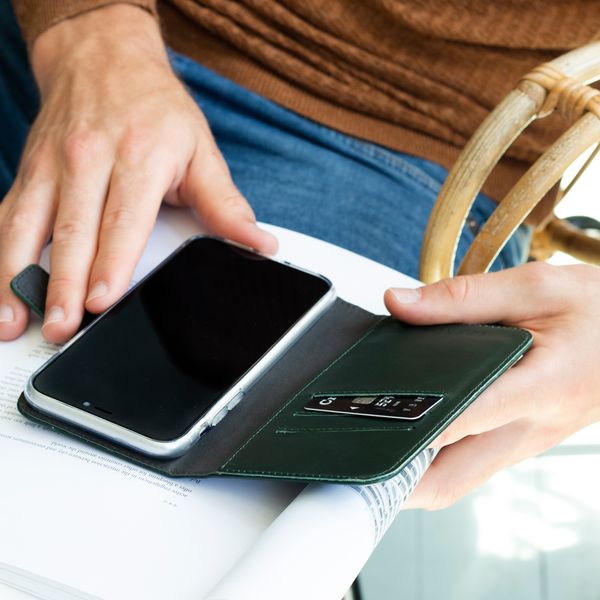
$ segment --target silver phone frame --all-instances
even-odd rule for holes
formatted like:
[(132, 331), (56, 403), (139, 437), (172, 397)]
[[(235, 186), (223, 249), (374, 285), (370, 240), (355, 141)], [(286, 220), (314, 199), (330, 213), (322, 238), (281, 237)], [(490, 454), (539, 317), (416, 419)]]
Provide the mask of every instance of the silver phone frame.
[[(97, 434), (127, 447), (151, 456), (162, 458), (176, 457), (185, 453), (209, 427), (217, 424), (239, 401), (256, 380), (260, 378), (336, 299), (336, 292), (332, 283), (327, 277), (284, 261), (267, 256), (241, 244), (217, 236), (195, 235), (184, 242), (134, 285), (114, 304), (85, 328), (79, 332), (56, 353), (29, 377), (24, 392), (26, 400), (34, 407), (44, 413)], [(239, 379), (214, 403), (212, 407), (181, 436), (172, 440), (157, 440), (113, 423), (99, 416), (67, 404), (36, 389), (33, 383), (36, 377), (62, 354), (67, 349), (83, 336), (117, 305), (131, 294), (140, 285), (186, 246), (199, 238), (215, 239), (253, 253), (262, 258), (276, 262), (323, 279), (329, 286), (329, 291), (302, 317)]]

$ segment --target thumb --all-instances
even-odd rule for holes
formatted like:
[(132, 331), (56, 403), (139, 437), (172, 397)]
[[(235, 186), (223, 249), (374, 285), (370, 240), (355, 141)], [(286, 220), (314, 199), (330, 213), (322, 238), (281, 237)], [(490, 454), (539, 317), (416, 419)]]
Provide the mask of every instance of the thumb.
[(275, 254), (278, 246), (277, 239), (270, 233), (258, 227), (253, 210), (235, 185), (223, 157), (215, 146), (213, 151), (194, 155), (179, 189), (179, 196), (183, 202), (194, 209), (208, 232), (243, 244), (266, 254)]
[(387, 290), (384, 297), (386, 306), (392, 315), (405, 322), (424, 325), (456, 322), (467, 323), (492, 323), (496, 322), (515, 323), (556, 313), (563, 309), (564, 290), (561, 294), (559, 278), (555, 276), (556, 268), (544, 264), (542, 268), (535, 263), (493, 273), (461, 276), (447, 279), (415, 289), (393, 288)]

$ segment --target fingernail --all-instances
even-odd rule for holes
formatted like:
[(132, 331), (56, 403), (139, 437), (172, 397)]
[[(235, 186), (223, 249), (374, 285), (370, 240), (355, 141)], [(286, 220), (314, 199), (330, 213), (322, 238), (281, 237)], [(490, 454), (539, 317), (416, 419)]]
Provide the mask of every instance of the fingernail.
[(263, 253), (269, 255), (274, 255), (277, 253), (279, 245), (277, 238), (270, 233), (263, 230), (260, 231), (264, 234), (264, 239), (265, 243), (263, 249)]
[(259, 226), (256, 222), (246, 222), (246, 229), (250, 237), (249, 244), (261, 252), (268, 255), (275, 254), (278, 249), (278, 242), (275, 235)]
[(89, 293), (86, 301), (88, 302), (96, 298), (106, 295), (109, 291), (109, 287), (105, 282), (101, 281), (96, 283), (91, 289)]
[(412, 304), (418, 302), (421, 298), (421, 292), (419, 288), (415, 289), (409, 288), (392, 288), (392, 293), (397, 301), (402, 304)]
[(44, 327), (50, 324), (61, 322), (65, 320), (65, 311), (60, 307), (53, 307), (47, 311), (44, 323)]
[(11, 306), (3, 303), (0, 307), (0, 323), (6, 323), (13, 322), (15, 317), (14, 311)]

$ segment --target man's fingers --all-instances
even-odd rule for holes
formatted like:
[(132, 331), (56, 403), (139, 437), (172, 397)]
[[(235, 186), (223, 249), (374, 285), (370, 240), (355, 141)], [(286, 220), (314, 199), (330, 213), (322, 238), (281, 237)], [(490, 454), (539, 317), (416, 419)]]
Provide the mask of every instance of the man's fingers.
[(529, 445), (533, 425), (528, 421), (523, 419), (482, 434), (468, 437), (441, 450), (404, 506), (408, 509), (415, 508), (423, 508), (429, 510), (437, 510), (449, 507), (462, 497), (481, 485), (497, 472), (543, 450), (543, 448), (532, 449)]
[(394, 316), (404, 321), (416, 324), (433, 324), (454, 322), (475, 323), (507, 322), (514, 323), (556, 314), (568, 309), (565, 299), (571, 297), (568, 293), (571, 278), (568, 270), (555, 268), (544, 263), (532, 263), (496, 273), (455, 277), (416, 289), (390, 289), (385, 294), (386, 306)]
[(543, 377), (547, 369), (534, 352), (524, 357), (521, 362), (500, 377), (486, 390), (454, 421), (445, 430), (430, 446), (439, 447), (450, 445), (470, 435), (475, 435), (498, 428), (529, 415), (538, 405), (541, 396), (546, 395), (546, 388), (542, 389), (538, 381), (550, 381)]
[(110, 306), (127, 290), (132, 274), (150, 235), (162, 200), (172, 180), (171, 170), (165, 166), (165, 160), (157, 155), (146, 158), (138, 165), (117, 164), (111, 178), (108, 197), (102, 218), (99, 236), (97, 254), (92, 267), (85, 306), (91, 312), (101, 312)]
[(60, 200), (53, 233), (50, 262), (50, 277), (47, 295), (45, 319), (43, 329), (44, 336), (52, 342), (63, 342), (75, 333), (81, 321), (91, 265), (96, 252), (98, 231), (107, 190), (112, 164), (112, 158), (98, 156), (91, 152), (80, 157), (75, 165), (68, 165), (62, 175), (60, 190)]
[(41, 251), (49, 236), (49, 225), (53, 219), (56, 188), (54, 184), (46, 181), (32, 181), (22, 189), (13, 188), (0, 206), (0, 340), (11, 340), (22, 334), (27, 324), (29, 310), (13, 293), (10, 288), (11, 279), (28, 265), (37, 262)]
[(189, 166), (180, 187), (180, 193), (185, 203), (195, 209), (206, 228), (212, 233), (243, 244), (267, 254), (274, 254), (277, 249), (277, 240), (273, 235), (259, 228), (253, 211), (233, 182), (227, 166), (215, 145), (211, 152), (196, 153)]

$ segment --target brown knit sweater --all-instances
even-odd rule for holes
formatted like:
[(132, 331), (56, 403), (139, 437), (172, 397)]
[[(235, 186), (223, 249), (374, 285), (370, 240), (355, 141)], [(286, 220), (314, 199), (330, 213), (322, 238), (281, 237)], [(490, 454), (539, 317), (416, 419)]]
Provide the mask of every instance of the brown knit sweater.
[[(448, 167), (484, 117), (531, 67), (600, 37), (600, 0), (157, 0), (130, 0), (121, 0), (159, 14), (167, 45), (249, 88), (297, 112), (336, 129), (405, 152), (432, 159)], [(557, 115), (542, 124), (536, 124), (519, 139), (483, 190), (499, 199), (564, 126)], [(29, 44), (45, 29), (62, 20), (120, 0), (12, 0), (24, 34)]]

